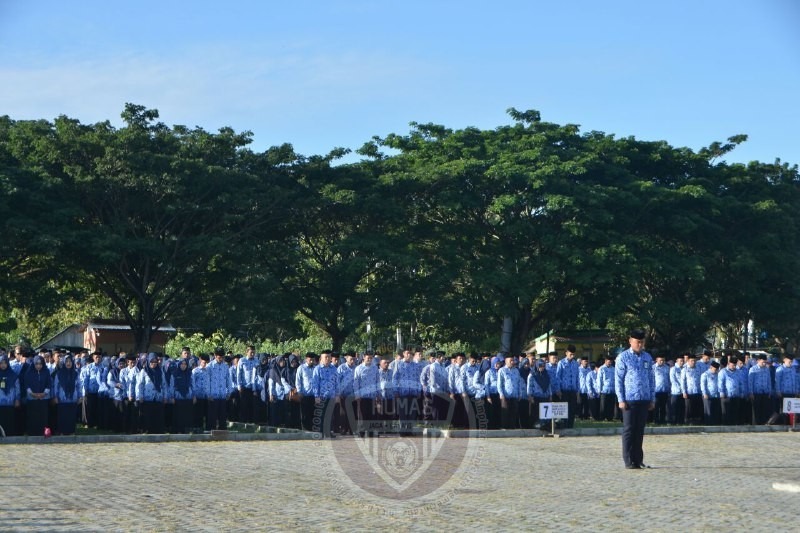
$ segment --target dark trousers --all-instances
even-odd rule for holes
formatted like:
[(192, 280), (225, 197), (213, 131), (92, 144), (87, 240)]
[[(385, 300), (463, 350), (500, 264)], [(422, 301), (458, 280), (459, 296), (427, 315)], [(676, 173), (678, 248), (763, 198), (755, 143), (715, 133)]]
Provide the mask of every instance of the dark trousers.
[(610, 421), (616, 419), (617, 400), (617, 396), (612, 393), (610, 394), (600, 394), (600, 404), (601, 416), (603, 420)]
[(643, 464), (643, 439), (648, 415), (649, 405), (648, 401), (626, 402), (627, 408), (622, 411), (623, 424), (622, 443), (622, 454), (625, 466), (635, 465), (640, 466)]
[(507, 398), (501, 401), (501, 419), (502, 429), (518, 429), (518, 418), (519, 402), (518, 398)]
[(423, 406), (419, 404), (419, 397), (415, 395), (409, 395), (396, 398), (396, 409), (402, 432), (409, 433), (413, 424), (417, 419), (417, 414), (422, 411)]
[(739, 425), (752, 425), (752, 401), (747, 397), (739, 397)]
[(138, 407), (135, 401), (124, 399), (124, 423), (123, 432), (130, 434), (138, 432)]
[(256, 421), (255, 416), (255, 394), (252, 389), (244, 387), (239, 392), (239, 402), (240, 421), (247, 423), (252, 423)]
[(206, 428), (209, 430), (214, 430), (218, 429), (223, 430), (227, 429), (227, 399), (208, 399), (208, 414), (206, 422)]
[(93, 393), (89, 392), (84, 396), (85, 418), (86, 427), (98, 427), (100, 414), (99, 411), (99, 397), (98, 393)]
[(162, 401), (144, 401), (141, 405), (141, 422), (143, 432), (151, 434), (163, 434), (165, 431), (164, 404)]
[(240, 393), (238, 389), (234, 389), (227, 401), (227, 407), (228, 419), (232, 421), (240, 422), (244, 421), (241, 416), (240, 409), (241, 405), (240, 398)]
[[(27, 418), (26, 414), (27, 410), (27, 402), (22, 402), (20, 407), (14, 410), (14, 431), (10, 434), (15, 435), (23, 435), (26, 430), (26, 422)], [(8, 435), (10, 431), (6, 428), (6, 432)]]
[(48, 419), (48, 405), (51, 400), (27, 400), (27, 408), (26, 433), (30, 436), (43, 436), (45, 427)]
[(703, 418), (703, 399), (701, 394), (689, 394), (687, 399), (685, 397), (685, 419), (687, 424), (698, 424), (702, 422)]
[(575, 416), (577, 409), (577, 392), (569, 390), (562, 390), (561, 395), (561, 401), (568, 403), (568, 416), (566, 420), (566, 426), (564, 427), (570, 428), (574, 427), (574, 422)]
[(670, 423), (676, 425), (681, 425), (685, 424), (685, 401), (682, 395), (678, 394), (673, 394), (670, 396), (671, 416)]
[(498, 393), (490, 395), (486, 404), (487, 417), (488, 421), (488, 429), (495, 430), (501, 428), (501, 403)]
[(287, 399), (276, 399), (269, 402), (269, 417), (270, 423), (269, 425), (274, 427), (285, 426), (286, 422), (286, 409)]
[(301, 429), (300, 414), (300, 403), (299, 398), (295, 397), (294, 399), (290, 399), (287, 403), (287, 427), (297, 429)]
[(653, 415), (655, 424), (665, 424), (668, 419), (669, 392), (657, 392), (655, 395), (655, 407)]
[(204, 398), (197, 398), (194, 404), (193, 409), (193, 427), (200, 429), (202, 429), (206, 427), (205, 421), (208, 414), (208, 400)]
[(76, 415), (75, 403), (70, 402), (68, 403), (57, 403), (57, 424), (58, 432), (63, 435), (71, 435), (75, 433), (77, 420)]
[(550, 398), (536, 397), (531, 397), (530, 407), (531, 413), (531, 419), (532, 427), (549, 431), (551, 428), (551, 421), (548, 419), (539, 419), (540, 404), (550, 402)]
[(300, 403), (301, 419), (302, 429), (306, 431), (313, 431), (313, 422), (315, 406), (315, 398), (312, 396), (302, 396)]
[(372, 398), (361, 398), (357, 400), (357, 408), (358, 426), (355, 431), (362, 435), (369, 430), (373, 423), (377, 418), (375, 400)]
[(704, 409), (704, 425), (720, 425), (721, 421), (721, 409), (720, 398), (709, 397), (703, 399)]
[(579, 397), (580, 405), (579, 411), (579, 415), (581, 419), (586, 420), (592, 416), (591, 412), (591, 408), (589, 398), (587, 393), (580, 393)]
[(589, 398), (589, 406), (590, 412), (592, 419), (596, 420), (600, 420), (600, 400), (599, 396), (597, 397)]
[(733, 397), (727, 397), (725, 398), (720, 398), (720, 406), (721, 410), (722, 424), (727, 425), (734, 425), (738, 424), (739, 416), (738, 408), (739, 406), (739, 398)]
[(324, 437), (331, 437), (333, 421), (333, 411), (335, 410), (336, 400), (335, 398), (325, 399), (323, 398), (315, 403), (312, 427), (312, 431), (322, 433)]
[(172, 433), (186, 433), (193, 423), (193, 403), (191, 399), (185, 399), (181, 400), (175, 400), (173, 407), (172, 424), (171, 429)]
[(755, 394), (752, 403), (752, 409), (753, 425), (761, 425), (766, 424), (770, 417), (772, 409), (771, 408), (771, 399), (769, 394)]
[(13, 406), (0, 406), (0, 427), (2, 427), (4, 434), (0, 432), (0, 436), (11, 436), (15, 435), (15, 412), (16, 408)]
[(125, 419), (125, 406), (122, 400), (112, 400), (110, 402), (109, 429), (117, 433), (123, 432)]

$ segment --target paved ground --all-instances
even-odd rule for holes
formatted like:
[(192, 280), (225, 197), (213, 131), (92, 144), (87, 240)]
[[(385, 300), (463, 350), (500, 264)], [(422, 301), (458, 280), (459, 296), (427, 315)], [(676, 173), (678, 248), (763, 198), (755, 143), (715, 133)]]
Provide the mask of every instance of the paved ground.
[[(376, 496), (363, 492), (351, 479), (361, 482), (379, 477), (364, 462), (358, 470), (341, 458), (354, 453), (353, 439), (340, 438), (334, 441), (210, 442), (3, 445), (0, 449), (0, 483), (5, 488), (0, 513), (0, 531), (232, 531), (261, 530), (362, 531), (391, 528), (395, 532), (414, 530), (447, 531), (455, 530), (664, 531), (798, 531), (800, 527), (800, 494), (773, 490), (773, 483), (800, 484), (800, 433), (723, 433), (715, 434), (648, 435), (645, 440), (645, 460), (653, 469), (630, 472), (622, 467), (619, 437), (481, 439), (467, 475), (418, 501)], [(453, 453), (434, 459), (428, 475), (445, 478), (458, 469)]]

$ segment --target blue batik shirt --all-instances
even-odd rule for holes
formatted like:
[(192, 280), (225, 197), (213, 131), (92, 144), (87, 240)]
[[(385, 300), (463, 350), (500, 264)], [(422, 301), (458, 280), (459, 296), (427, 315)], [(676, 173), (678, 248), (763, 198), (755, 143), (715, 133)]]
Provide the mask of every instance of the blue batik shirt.
[(614, 366), (609, 366), (603, 365), (599, 367), (597, 379), (598, 390), (600, 394), (615, 394), (615, 370)]
[(643, 351), (637, 354), (629, 348), (617, 355), (615, 366), (615, 391), (619, 402), (648, 401), (655, 402), (655, 380), (652, 369), (654, 363), (650, 354)]
[(681, 376), (683, 393), (689, 395), (701, 394), (700, 383), (702, 374), (696, 365), (693, 368), (686, 364)]
[(525, 398), (526, 391), (518, 368), (514, 367), (509, 368), (504, 366), (498, 370), (498, 392), (501, 399)]
[(684, 366), (678, 366), (677, 364), (670, 369), (670, 389), (671, 395), (683, 395), (682, 382), (682, 375)]
[(315, 398), (328, 399), (336, 398), (339, 380), (336, 368), (332, 364), (327, 366), (319, 365), (314, 367), (312, 380)]
[(671, 389), (670, 376), (670, 369), (668, 365), (664, 364), (660, 365), (654, 364), (653, 369), (655, 380), (655, 393), (670, 393)]
[(361, 364), (357, 366), (354, 372), (353, 383), (353, 390), (356, 398), (375, 399), (379, 396), (379, 379), (378, 375), (379, 371), (378, 366), (373, 362), (369, 365)]
[(794, 368), (782, 365), (777, 368), (775, 375), (775, 391), (781, 395), (790, 397), (795, 396), (798, 392), (798, 376)]
[(575, 359), (570, 360), (565, 357), (558, 362), (556, 371), (561, 391), (575, 392), (579, 391), (579, 362)]
[(546, 364), (546, 370), (550, 376), (551, 388), (554, 394), (560, 394), (561, 390), (561, 386), (560, 381), (558, 374), (558, 364), (553, 365), (548, 362)]
[(756, 364), (756, 366), (751, 367), (748, 377), (750, 393), (753, 394), (772, 394), (772, 380), (769, 366), (761, 367)]
[(588, 394), (588, 387), (586, 382), (587, 378), (593, 378), (593, 372), (591, 368), (587, 366), (585, 367), (579, 365), (579, 392), (582, 394)]
[(206, 390), (207, 398), (211, 400), (220, 400), (227, 399), (233, 390), (233, 386), (229, 371), (228, 364), (224, 362), (218, 363), (216, 360), (209, 363), (206, 368), (208, 376), (207, 386)]
[(314, 396), (314, 393), (312, 380), (314, 367), (304, 362), (298, 368), (295, 379), (295, 388), (302, 396)]
[(473, 378), (478, 372), (480, 368), (478, 364), (466, 364), (461, 367), (461, 376), (463, 389), (468, 396), (473, 398), (477, 395), (477, 390), (473, 383)]
[(393, 375), (393, 387), (396, 395), (401, 397), (406, 396), (416, 396), (420, 394), (421, 388), (419, 377), (419, 369), (417, 363), (411, 361), (407, 362), (401, 359), (397, 365)]
[(355, 363), (351, 366), (345, 363), (339, 366), (337, 369), (339, 379), (338, 388), (338, 396), (347, 397), (353, 396), (354, 390)]
[(255, 378), (257, 374), (257, 370), (260, 365), (260, 361), (254, 357), (250, 358), (249, 356), (239, 360), (237, 368), (237, 387), (245, 389), (256, 390), (255, 383)]
[(710, 398), (718, 398), (720, 395), (718, 384), (718, 374), (708, 370), (701, 375), (701, 391), (704, 396), (708, 396)]

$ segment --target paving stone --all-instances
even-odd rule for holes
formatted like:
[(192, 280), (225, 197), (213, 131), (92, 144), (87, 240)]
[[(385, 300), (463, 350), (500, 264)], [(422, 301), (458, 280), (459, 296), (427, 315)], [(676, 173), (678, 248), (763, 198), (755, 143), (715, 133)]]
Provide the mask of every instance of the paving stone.
[[(304, 434), (305, 440), (280, 440), (293, 435), (238, 433), (238, 440), (195, 442), (151, 436), (150, 442), (56, 442), (0, 445), (0, 480), (8, 497), (0, 508), (0, 531), (370, 531), (389, 528), (394, 533), (406, 531), (498, 530), (619, 531), (798, 531), (798, 494), (772, 488), (800, 482), (800, 434), (784, 431), (653, 434), (645, 436), (645, 461), (653, 468), (636, 471), (623, 469), (619, 436), (590, 436), (550, 439), (538, 437), (479, 439), (482, 452), (471, 465), (472, 482), (444, 484), (439, 492), (420, 500), (378, 499), (362, 490), (337, 467), (336, 451), (353, 445), (353, 436), (321, 441)], [(452, 458), (436, 456), (430, 474), (446, 477), (460, 466)], [(359, 475), (379, 482), (376, 472), (364, 467)], [(190, 439), (211, 438), (207, 435), (191, 435)]]

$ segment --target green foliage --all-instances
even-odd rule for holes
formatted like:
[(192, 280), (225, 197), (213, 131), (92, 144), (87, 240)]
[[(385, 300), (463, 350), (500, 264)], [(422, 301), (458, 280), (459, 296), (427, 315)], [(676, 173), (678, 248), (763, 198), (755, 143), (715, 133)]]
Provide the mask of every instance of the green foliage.
[(150, 326), (168, 321), (195, 333), (177, 336), (166, 349), (174, 355), (184, 344), (204, 353), (219, 345), (241, 354), (248, 338), (263, 352), (364, 349), (369, 341), (380, 351), (394, 352), (394, 328), (416, 329), (408, 344), (443, 347), (448, 351), (496, 351), (502, 319), (513, 320), (512, 351), (518, 351), (538, 332), (558, 327), (599, 327), (621, 336), (628, 326), (647, 326), (651, 343), (668, 352), (700, 344), (713, 326), (731, 334), (752, 318), (782, 348), (800, 344), (800, 232), (796, 215), (800, 206), (799, 168), (782, 162), (729, 165), (716, 161), (747, 138), (740, 134), (697, 151), (594, 131), (582, 133), (577, 125), (546, 123), (537, 110), (507, 110), (513, 122), (488, 131), (472, 127), (456, 130), (432, 123), (412, 123), (408, 134), (373, 138), (358, 152), (366, 159), (354, 164), (336, 164), (347, 151), (338, 148), (323, 156), (303, 157), (287, 143), (256, 154), (248, 148), (252, 134), (222, 127), (217, 133), (158, 122), (158, 111), (128, 103), (122, 114), (125, 125), (117, 129), (107, 122), (87, 125), (63, 116), (55, 120), (17, 121), (0, 116), (0, 211), (10, 214), (0, 221), (0, 330), (8, 343), (23, 337), (35, 343), (67, 325), (97, 315), (126, 319), (136, 334), (140, 351), (148, 346)]

